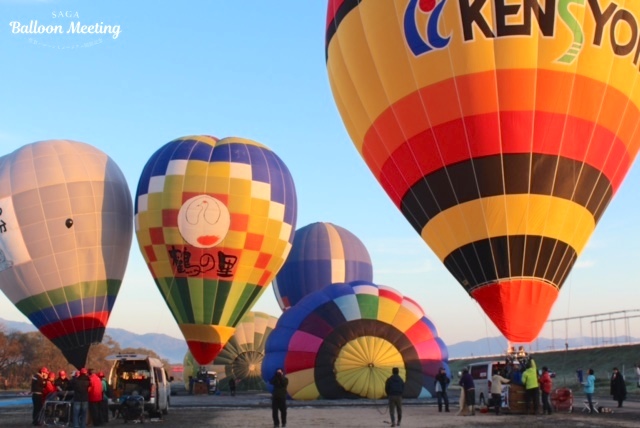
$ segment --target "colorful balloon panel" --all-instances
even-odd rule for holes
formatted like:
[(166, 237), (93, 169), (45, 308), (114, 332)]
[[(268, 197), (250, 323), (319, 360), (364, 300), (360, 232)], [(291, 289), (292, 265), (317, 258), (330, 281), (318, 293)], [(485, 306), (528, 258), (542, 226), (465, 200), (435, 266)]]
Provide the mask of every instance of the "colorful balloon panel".
[[(223, 390), (227, 388), (229, 379), (234, 378), (238, 390), (267, 390), (266, 385), (262, 378), (262, 362), (264, 357), (266, 340), (276, 326), (277, 318), (262, 312), (247, 312), (238, 324), (232, 337), (212, 363), (206, 368), (216, 372), (219, 388)], [(188, 351), (184, 361), (188, 373), (197, 374), (199, 366), (189, 351)]]
[(286, 166), (275, 153), (262, 144), (250, 140), (232, 137), (219, 140), (208, 136), (189, 136), (171, 141), (152, 155), (141, 174), (136, 196), (135, 219), (136, 232), (140, 249), (159, 289), (179, 326), (193, 355), (200, 365), (210, 364), (232, 335), (235, 326), (264, 291), (284, 262), (291, 248), (296, 218), (296, 195), (293, 180)]
[(283, 311), (294, 305), (309, 293), (334, 283), (349, 282), (356, 280), (373, 281), (373, 271), (370, 256), (364, 244), (351, 232), (339, 226), (329, 223), (317, 222), (298, 229), (295, 233), (292, 249), (285, 263), (277, 275), (273, 283), (275, 295), (279, 305)]
[(474, 297), (503, 334), (513, 342), (529, 342), (537, 337), (565, 280), (639, 151), (640, 140), (636, 135), (639, 115), (640, 87), (637, 83), (640, 10), (638, 2), (580, 1), (496, 2), (492, 1), (414, 0), (377, 1), (329, 0), (326, 31), (327, 68), (334, 97), (352, 141), (379, 182), (403, 214), (465, 290)]
[(26, 145), (0, 159), (0, 288), (16, 307), (49, 339), (59, 348), (70, 363), (78, 368), (84, 366), (90, 346), (101, 341), (127, 265), (133, 230), (132, 217), (133, 212), (131, 196), (124, 176), (118, 166), (104, 153), (88, 144), (66, 140), (49, 140)]
[(434, 379), (440, 367), (448, 368), (447, 349), (433, 324), (415, 302), (389, 287), (376, 285), (366, 281), (354, 281), (350, 283), (333, 284), (313, 292), (282, 314), (267, 341), (262, 370), (265, 380), (269, 379), (278, 368), (283, 368), (289, 379), (288, 392), (293, 399), (305, 400), (365, 397), (375, 399), (383, 397), (385, 381), (390, 376), (393, 367), (398, 367), (406, 383), (404, 396), (413, 398), (434, 396)]

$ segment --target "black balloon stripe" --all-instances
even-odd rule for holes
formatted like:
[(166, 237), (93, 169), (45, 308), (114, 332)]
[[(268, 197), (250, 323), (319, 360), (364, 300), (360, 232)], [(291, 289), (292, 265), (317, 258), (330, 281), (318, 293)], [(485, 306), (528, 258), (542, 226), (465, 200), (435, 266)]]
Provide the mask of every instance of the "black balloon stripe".
[(550, 155), (534, 154), (505, 154), (473, 159), (447, 166), (426, 176), (408, 189), (402, 199), (401, 210), (419, 234), (429, 220), (439, 213), (459, 204), (481, 198), (506, 194), (529, 194), (546, 195), (570, 200), (584, 207), (591, 212), (597, 223), (613, 195), (611, 184), (607, 177), (597, 169), (587, 164), (567, 158)]
[(469, 292), (480, 285), (514, 277), (533, 277), (542, 279), (560, 288), (565, 280), (577, 258), (577, 253), (572, 247), (561, 241), (547, 237), (518, 235), (507, 237), (503, 236), (481, 240), (462, 246), (446, 257), (443, 263), (460, 284)]
[(325, 60), (329, 59), (328, 58), (328, 48), (332, 38), (336, 33), (339, 26), (342, 21), (348, 14), (350, 12), (359, 5), (362, 0), (345, 0), (339, 7), (335, 14), (331, 20), (326, 30), (325, 41)]

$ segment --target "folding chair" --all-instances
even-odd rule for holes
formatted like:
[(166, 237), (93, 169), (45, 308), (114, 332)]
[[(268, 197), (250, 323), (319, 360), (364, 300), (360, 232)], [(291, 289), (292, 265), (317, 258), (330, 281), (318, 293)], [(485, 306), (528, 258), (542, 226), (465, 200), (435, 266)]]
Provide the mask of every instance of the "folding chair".
[[(582, 412), (590, 412), (591, 410), (588, 400), (583, 400), (583, 407)], [(599, 413), (598, 408), (597, 409), (598, 402), (596, 401), (592, 401), (593, 409), (593, 410), (595, 413)]]

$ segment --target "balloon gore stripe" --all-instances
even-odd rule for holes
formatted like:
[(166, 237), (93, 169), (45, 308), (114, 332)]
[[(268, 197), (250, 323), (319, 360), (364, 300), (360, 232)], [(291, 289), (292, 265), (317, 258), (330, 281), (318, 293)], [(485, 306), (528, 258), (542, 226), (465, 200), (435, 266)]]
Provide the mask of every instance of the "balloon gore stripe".
[[(452, 253), (444, 260), (444, 264), (456, 279), (468, 292), (480, 285), (506, 279), (510, 277), (535, 277), (545, 281), (555, 287), (560, 288), (577, 258), (575, 250), (563, 242), (545, 237), (528, 235), (524, 236), (515, 235), (491, 238), (471, 243), (460, 248)], [(549, 261), (546, 263), (539, 263), (540, 258)]]
[(378, 398), (384, 396), (384, 382), (394, 367), (398, 367), (406, 382), (405, 397), (427, 397), (435, 395), (433, 379), (440, 367), (448, 368), (446, 347), (439, 337), (435, 327), (417, 304), (390, 287), (376, 285), (367, 281), (354, 281), (350, 283), (332, 284), (311, 293), (282, 314), (266, 343), (266, 353), (262, 369), (263, 377), (268, 381), (277, 368), (283, 368), (289, 378), (289, 393), (294, 399), (341, 398), (359, 396)]

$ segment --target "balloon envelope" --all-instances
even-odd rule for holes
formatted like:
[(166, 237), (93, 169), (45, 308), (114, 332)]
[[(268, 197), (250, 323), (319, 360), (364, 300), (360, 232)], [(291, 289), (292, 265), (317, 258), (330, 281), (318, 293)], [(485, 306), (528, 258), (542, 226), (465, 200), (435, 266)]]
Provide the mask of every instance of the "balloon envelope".
[(287, 168), (277, 155), (260, 143), (235, 137), (220, 140), (207, 136), (189, 136), (169, 142), (152, 155), (141, 174), (136, 196), (135, 223), (139, 247), (159, 289), (179, 326), (195, 359), (202, 365), (210, 364), (235, 331), (234, 327), (264, 291), (282, 265), (291, 248), (296, 218), (296, 195), (293, 180)]
[(502, 333), (513, 342), (530, 342), (538, 335), (565, 280), (637, 154), (640, 142), (636, 134), (639, 120), (640, 87), (637, 83), (640, 10), (639, 2), (515, 2), (432, 0), (357, 1), (329, 0), (326, 37), (327, 66), (333, 94), (349, 134), (369, 168), (402, 213), (468, 293), (475, 298)]
[(376, 285), (366, 281), (355, 281), (347, 284), (334, 284), (313, 292), (282, 314), (267, 341), (262, 370), (264, 379), (268, 382), (278, 368), (283, 368), (289, 380), (288, 392), (292, 398), (304, 400), (365, 397), (375, 399), (385, 396), (384, 386), (394, 367), (398, 367), (405, 382), (404, 397), (411, 398), (434, 396), (434, 379), (441, 366), (448, 370), (448, 358), (447, 349), (434, 326), (417, 303), (389, 287)]
[(127, 265), (133, 230), (131, 196), (125, 179), (120, 169), (106, 154), (88, 144), (64, 140), (49, 140), (26, 145), (0, 159), (0, 288), (22, 313), (26, 315), (37, 328), (60, 349), (69, 362), (79, 368), (84, 366), (90, 346), (101, 341)]
[(309, 293), (334, 283), (350, 282), (356, 280), (373, 281), (373, 272), (370, 256), (364, 244), (351, 232), (339, 226), (329, 223), (317, 222), (298, 229), (295, 233), (292, 249), (285, 263), (277, 275), (273, 283), (276, 298), (283, 311), (294, 305)]
[[(206, 366), (209, 371), (215, 371), (217, 375), (218, 385), (221, 390), (227, 389), (230, 377), (235, 379), (238, 390), (267, 390), (261, 374), (262, 362), (264, 357), (266, 340), (276, 325), (277, 318), (262, 312), (247, 312), (237, 325), (234, 334), (211, 365)], [(185, 372), (195, 377), (198, 371), (199, 366), (189, 351), (184, 359), (185, 365)], [(188, 382), (188, 378), (184, 380)]]

